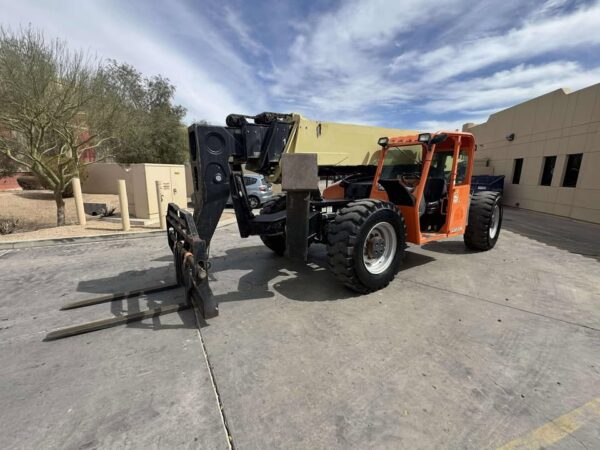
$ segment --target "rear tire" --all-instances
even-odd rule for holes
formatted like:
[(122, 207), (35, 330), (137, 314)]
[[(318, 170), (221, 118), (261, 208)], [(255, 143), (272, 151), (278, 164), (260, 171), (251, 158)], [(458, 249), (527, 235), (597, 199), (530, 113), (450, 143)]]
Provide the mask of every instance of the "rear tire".
[(377, 200), (365, 199), (350, 203), (342, 209), (330, 224), (327, 236), (327, 250), (330, 268), (333, 273), (345, 286), (359, 293), (369, 293), (386, 287), (395, 276), (404, 258), (404, 252), (406, 245), (406, 229), (404, 220), (400, 212), (393, 204)]
[[(280, 234), (278, 235), (261, 235), (260, 238), (265, 245), (279, 256), (283, 256), (286, 249), (286, 243), (285, 234)], [(278, 212), (284, 210), (286, 207), (286, 198), (284, 194), (280, 194), (275, 196), (264, 204), (260, 211), (260, 214), (269, 214)]]
[(497, 192), (488, 191), (474, 193), (472, 197), (469, 212), (468, 224), (464, 236), (464, 240), (466, 247), (473, 250), (484, 251), (490, 250), (496, 245), (501, 229), (503, 210), (501, 202), (501, 194)]

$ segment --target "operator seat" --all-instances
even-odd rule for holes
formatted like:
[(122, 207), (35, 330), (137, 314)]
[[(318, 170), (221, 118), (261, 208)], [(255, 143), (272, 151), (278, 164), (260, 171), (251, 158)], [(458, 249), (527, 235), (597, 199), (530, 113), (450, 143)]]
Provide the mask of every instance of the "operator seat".
[(445, 178), (432, 178), (427, 179), (423, 194), (423, 198), (425, 203), (425, 207), (420, 209), (420, 215), (427, 214), (432, 214), (440, 211), (440, 208), (442, 200), (447, 193), (447, 184)]

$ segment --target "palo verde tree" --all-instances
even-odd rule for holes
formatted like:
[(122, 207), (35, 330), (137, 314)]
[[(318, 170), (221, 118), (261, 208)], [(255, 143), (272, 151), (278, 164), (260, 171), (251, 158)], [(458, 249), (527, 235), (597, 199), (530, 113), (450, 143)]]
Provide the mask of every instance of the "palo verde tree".
[(96, 153), (96, 161), (110, 155), (118, 143), (114, 136), (117, 125), (124, 122), (122, 102), (113, 90), (101, 65), (81, 52), (71, 52), (61, 40), (46, 41), (40, 32), (27, 28), (14, 32), (0, 28), (0, 154), (17, 164), (30, 170), (45, 187), (53, 191), (57, 207), (57, 226), (65, 225), (63, 192), (87, 163), (82, 161), (82, 154), (92, 148)]

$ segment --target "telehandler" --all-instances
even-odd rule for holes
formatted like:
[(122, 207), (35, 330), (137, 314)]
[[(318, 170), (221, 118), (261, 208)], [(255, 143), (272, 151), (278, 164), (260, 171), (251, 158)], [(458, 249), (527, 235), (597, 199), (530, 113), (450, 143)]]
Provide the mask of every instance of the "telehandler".
[[(308, 120), (297, 114), (262, 113), (256, 116), (228, 115), (225, 126), (192, 125), (188, 132), (194, 186), (193, 215), (174, 204), (169, 204), (167, 214), (168, 243), (173, 253), (177, 283), (185, 287), (187, 299), (205, 319), (218, 315), (218, 306), (209, 287), (209, 250), (211, 240), (230, 193), (241, 237), (258, 235), (266, 246), (277, 254), (305, 260), (310, 243), (325, 243), (331, 272), (347, 287), (360, 293), (368, 293), (386, 287), (401, 267), (407, 242), (419, 245), (463, 234), (467, 248), (481, 251), (493, 248), (499, 236), (502, 219), (502, 207), (500, 193), (488, 191), (469, 192), (476, 145), (472, 134), (460, 132), (417, 133), (412, 131), (340, 124)], [(281, 182), (285, 193), (266, 203), (258, 215), (250, 208), (243, 180), (244, 169), (265, 175), (273, 182)], [(332, 176), (338, 180), (320, 192), (319, 181)]]

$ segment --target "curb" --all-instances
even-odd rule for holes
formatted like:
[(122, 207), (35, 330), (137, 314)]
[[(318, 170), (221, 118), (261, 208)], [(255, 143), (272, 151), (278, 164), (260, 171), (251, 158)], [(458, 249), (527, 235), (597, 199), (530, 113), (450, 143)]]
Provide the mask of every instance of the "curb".
[[(103, 241), (121, 240), (147, 238), (154, 237), (164, 234), (166, 230), (152, 230), (154, 231), (127, 233), (118, 233), (66, 238), (56, 238), (48, 239), (30, 240), (7, 242), (0, 242), (0, 250), (7, 250), (25, 248), (45, 247), (52, 246), (70, 244), (80, 244)], [(236, 218), (230, 218), (222, 221), (218, 223), (217, 228), (219, 228), (236, 222)]]

